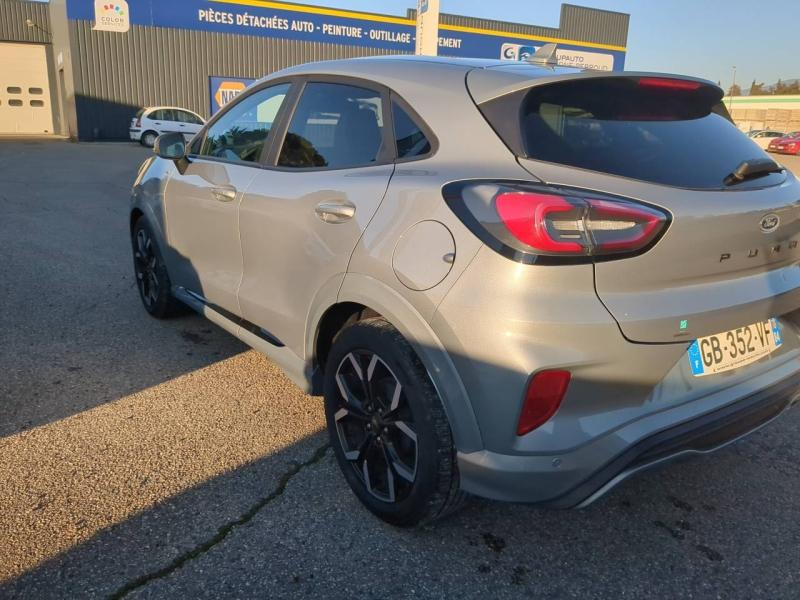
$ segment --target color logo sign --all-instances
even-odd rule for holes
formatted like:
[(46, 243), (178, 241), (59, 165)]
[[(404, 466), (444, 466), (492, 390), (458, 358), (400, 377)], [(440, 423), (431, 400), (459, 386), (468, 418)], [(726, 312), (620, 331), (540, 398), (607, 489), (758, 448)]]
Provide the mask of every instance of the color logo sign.
[(94, 6), (95, 20), (94, 30), (124, 33), (130, 30), (130, 22), (129, 7), (126, 0), (117, 0), (113, 2), (108, 2), (108, 0), (95, 0)]

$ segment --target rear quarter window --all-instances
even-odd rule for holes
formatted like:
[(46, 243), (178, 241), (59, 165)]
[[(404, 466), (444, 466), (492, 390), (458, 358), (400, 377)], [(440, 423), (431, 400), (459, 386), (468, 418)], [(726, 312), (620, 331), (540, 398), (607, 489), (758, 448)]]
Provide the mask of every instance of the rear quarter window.
[[(493, 101), (508, 104), (483, 112), (491, 122), (493, 114), (502, 114), (498, 108), (519, 115), (517, 135), (521, 154), (528, 158), (665, 185), (697, 189), (721, 189), (725, 179), (742, 161), (769, 156), (733, 125), (721, 100), (723, 92), (714, 86), (682, 80), (617, 77), (572, 80), (534, 87), (505, 100)], [(747, 183), (760, 186), (777, 184), (784, 180), (783, 174), (770, 174)], [(495, 127), (497, 131), (503, 136), (503, 128)]]

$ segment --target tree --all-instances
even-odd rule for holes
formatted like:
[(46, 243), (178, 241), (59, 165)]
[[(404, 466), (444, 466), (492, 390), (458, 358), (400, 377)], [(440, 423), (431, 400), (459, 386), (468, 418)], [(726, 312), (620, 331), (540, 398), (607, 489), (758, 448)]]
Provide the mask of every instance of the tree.
[(776, 84), (773, 93), (776, 95), (785, 95), (800, 94), (800, 80), (796, 79), (790, 83), (785, 83), (780, 79)]
[(763, 89), (764, 83), (757, 83), (755, 79), (754, 79), (751, 85), (749, 93), (751, 95), (761, 95), (765, 93)]
[(741, 87), (737, 84), (732, 84), (728, 91), (728, 96), (740, 96), (741, 94)]

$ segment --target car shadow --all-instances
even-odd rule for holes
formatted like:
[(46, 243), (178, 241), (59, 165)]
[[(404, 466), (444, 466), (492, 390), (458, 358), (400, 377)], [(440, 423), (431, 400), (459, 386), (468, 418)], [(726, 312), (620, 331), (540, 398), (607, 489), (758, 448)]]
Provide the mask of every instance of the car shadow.
[(132, 144), (72, 144), (54, 141), (18, 141), (0, 143), (0, 213), (0, 238), (3, 246), (0, 274), (0, 438), (62, 419), (202, 368), (245, 351), (245, 346), (199, 316), (188, 315), (169, 321), (155, 321), (142, 309), (134, 278), (128, 218), (130, 188), (139, 165), (151, 152)]

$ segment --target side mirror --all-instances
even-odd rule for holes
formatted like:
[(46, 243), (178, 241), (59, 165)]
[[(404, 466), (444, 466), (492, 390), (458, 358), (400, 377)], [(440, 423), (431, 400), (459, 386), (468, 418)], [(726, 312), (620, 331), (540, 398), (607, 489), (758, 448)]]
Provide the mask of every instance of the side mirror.
[(162, 158), (170, 160), (177, 161), (184, 159), (186, 155), (186, 145), (183, 133), (174, 132), (162, 134), (155, 140), (154, 149), (155, 154)]

